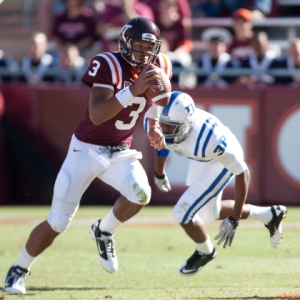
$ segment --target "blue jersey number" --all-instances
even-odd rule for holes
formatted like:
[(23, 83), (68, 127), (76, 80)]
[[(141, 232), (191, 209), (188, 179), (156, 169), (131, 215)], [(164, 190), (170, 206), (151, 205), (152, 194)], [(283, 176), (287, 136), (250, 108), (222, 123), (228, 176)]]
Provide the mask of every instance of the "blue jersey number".
[(219, 141), (220, 141), (220, 144), (215, 148), (213, 152), (216, 153), (217, 151), (218, 155), (218, 156), (222, 155), (224, 152), (227, 145), (226, 141), (226, 137), (224, 136), (222, 136)]

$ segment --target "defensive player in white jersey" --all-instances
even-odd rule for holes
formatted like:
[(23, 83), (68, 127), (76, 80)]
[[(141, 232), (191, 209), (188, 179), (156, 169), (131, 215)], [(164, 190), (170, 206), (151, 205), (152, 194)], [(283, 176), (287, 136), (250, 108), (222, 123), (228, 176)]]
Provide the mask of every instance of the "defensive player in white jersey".
[[(160, 52), (160, 30), (150, 19), (138, 17), (130, 20), (121, 28), (119, 43), (120, 52), (108, 52), (96, 55), (91, 61), (82, 81), (90, 87), (91, 91), (87, 102), (85, 118), (79, 123), (72, 137), (67, 156), (56, 179), (53, 198), (50, 212), (46, 220), (33, 229), (19, 258), (7, 273), (5, 285), (5, 291), (13, 293), (26, 293), (25, 280), (30, 273), (30, 269), (34, 261), (46, 248), (50, 246), (57, 236), (68, 228), (79, 206), (82, 195), (94, 179), (98, 178), (107, 184), (115, 188), (121, 195), (116, 201), (113, 208), (105, 217), (91, 225), (90, 234), (96, 241), (100, 263), (107, 272), (115, 272), (118, 268), (118, 262), (115, 249), (114, 232), (122, 223), (130, 219), (141, 210), (143, 206), (149, 203), (151, 195), (151, 189), (145, 172), (139, 161), (143, 154), (130, 148), (133, 133), (145, 114), (154, 119), (151, 124), (150, 135), (153, 139), (153, 145), (159, 149), (164, 148), (165, 144), (163, 135), (158, 128), (157, 113), (156, 105), (146, 96), (145, 92), (149, 87), (158, 88), (155, 84), (149, 82), (159, 80), (161, 72), (165, 72), (171, 79), (172, 65), (167, 56)], [(146, 73), (145, 67), (150, 64), (154, 64), (159, 67), (153, 72)]]
[[(220, 232), (215, 238), (220, 246), (224, 241), (223, 247), (232, 245), (240, 219), (252, 219), (260, 221), (269, 229), (271, 245), (274, 249), (279, 245), (282, 235), (282, 219), (286, 216), (287, 210), (285, 206), (278, 205), (270, 207), (262, 207), (246, 204), (250, 176), (248, 168), (245, 162), (242, 148), (234, 135), (229, 128), (223, 125), (220, 120), (213, 115), (195, 107), (194, 101), (188, 94), (178, 91), (173, 91), (168, 105), (162, 108), (159, 120), (160, 126), (166, 141), (166, 148), (160, 151), (156, 150), (155, 173), (155, 182), (161, 191), (168, 192), (171, 188), (165, 169), (170, 150), (190, 159), (190, 163), (186, 182), (189, 187), (180, 198), (174, 208), (174, 220), (179, 223), (186, 233), (196, 243), (196, 250), (190, 258), (180, 267), (179, 272), (184, 276), (196, 274), (202, 267), (216, 256), (216, 250), (206, 230), (205, 225), (217, 219), (225, 220), (220, 224)], [(233, 177), (235, 177), (235, 200), (221, 200), (223, 190)], [(155, 147), (152, 143), (152, 136), (148, 136), (151, 144)], [(147, 118), (145, 124), (147, 126)]]

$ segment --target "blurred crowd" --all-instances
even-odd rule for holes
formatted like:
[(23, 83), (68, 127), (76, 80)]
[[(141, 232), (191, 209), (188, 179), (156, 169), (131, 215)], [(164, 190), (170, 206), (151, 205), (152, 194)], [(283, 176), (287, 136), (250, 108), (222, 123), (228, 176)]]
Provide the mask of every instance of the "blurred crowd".
[[(28, 51), (21, 60), (17, 61), (7, 53), (0, 50), (0, 82), (27, 82), (32, 84), (40, 82), (79, 82), (88, 65), (91, 58), (102, 51), (118, 51), (118, 41), (121, 26), (129, 19), (138, 16), (146, 17), (156, 22), (161, 31), (161, 38), (163, 42), (161, 50), (169, 56), (173, 64), (174, 74), (172, 81), (178, 83), (183, 87), (192, 88), (197, 84), (208, 86), (225, 87), (229, 85), (279, 84), (298, 84), (300, 80), (298, 73), (300, 66), (300, 39), (296, 38), (290, 41), (288, 51), (282, 55), (280, 49), (270, 45), (267, 32), (261, 31), (254, 31), (252, 24), (253, 19), (259, 19), (271, 16), (276, 16), (276, 1), (269, 0), (117, 0), (40, 0), (38, 10), (39, 30), (28, 38)], [(197, 56), (192, 55), (193, 50), (192, 31), (192, 17), (230, 17), (233, 21), (232, 31), (222, 28), (215, 27), (206, 29), (202, 32), (201, 39), (205, 46), (204, 50)]]

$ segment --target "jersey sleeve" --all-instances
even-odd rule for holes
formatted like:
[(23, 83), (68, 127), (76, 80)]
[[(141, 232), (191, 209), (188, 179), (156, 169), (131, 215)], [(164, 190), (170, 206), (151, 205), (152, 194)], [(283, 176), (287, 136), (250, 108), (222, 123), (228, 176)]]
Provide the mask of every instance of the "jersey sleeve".
[(107, 52), (105, 53), (99, 54), (93, 57), (90, 62), (89, 66), (82, 79), (82, 82), (86, 84), (90, 87), (97, 86), (109, 88), (114, 89), (114, 85), (119, 89), (121, 89), (122, 79), (122, 72), (121, 67), (118, 61), (112, 53)]
[(244, 155), (243, 150), (240, 144), (235, 137), (236, 136), (232, 136), (227, 142), (228, 143), (225, 151), (223, 155), (219, 156), (218, 161), (226, 168), (232, 173), (237, 176), (249, 168), (244, 160)]
[(159, 120), (160, 112), (161, 110), (159, 106), (153, 103), (149, 109), (147, 111), (145, 115), (148, 118), (153, 119), (157, 121)]

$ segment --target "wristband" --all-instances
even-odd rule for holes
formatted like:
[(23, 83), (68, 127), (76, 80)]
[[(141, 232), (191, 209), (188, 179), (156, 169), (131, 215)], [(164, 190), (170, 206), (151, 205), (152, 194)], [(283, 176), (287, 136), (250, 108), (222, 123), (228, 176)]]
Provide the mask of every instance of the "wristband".
[(159, 157), (168, 157), (170, 154), (170, 150), (169, 150), (165, 148), (161, 150), (157, 150), (155, 147), (154, 151), (155, 155)]
[(135, 98), (132, 94), (129, 87), (127, 87), (121, 90), (117, 93), (116, 92), (115, 96), (117, 99), (125, 109), (131, 101)]

